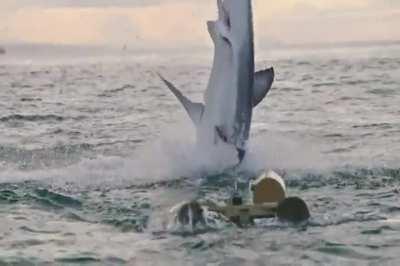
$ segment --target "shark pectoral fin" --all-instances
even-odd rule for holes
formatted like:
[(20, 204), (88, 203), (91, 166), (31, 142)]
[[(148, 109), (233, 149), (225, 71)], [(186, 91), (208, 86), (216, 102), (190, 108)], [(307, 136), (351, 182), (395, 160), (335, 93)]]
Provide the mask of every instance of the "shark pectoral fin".
[(195, 125), (197, 126), (200, 124), (201, 120), (204, 110), (204, 106), (202, 103), (198, 103), (192, 102), (188, 100), (188, 103), (184, 104), (183, 104), (189, 116)]
[(215, 126), (215, 131), (220, 139), (225, 143), (228, 143), (228, 139), (222, 128), (218, 126)]
[(204, 104), (200, 103), (193, 102), (186, 97), (170, 82), (164, 78), (161, 74), (157, 73), (160, 78), (166, 85), (170, 90), (178, 99), (182, 104), (191, 119), (196, 126), (200, 123), (204, 110)]
[(257, 106), (264, 98), (266, 96), (270, 89), (274, 80), (274, 68), (270, 68), (265, 70), (261, 71), (255, 73), (254, 80), (253, 97), (252, 102), (253, 100), (253, 107)]

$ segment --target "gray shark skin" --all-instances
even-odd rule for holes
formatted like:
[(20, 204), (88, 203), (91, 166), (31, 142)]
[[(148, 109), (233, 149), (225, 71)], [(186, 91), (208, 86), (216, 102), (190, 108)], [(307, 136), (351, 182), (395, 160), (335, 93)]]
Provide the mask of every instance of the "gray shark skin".
[(197, 142), (202, 148), (211, 146), (226, 145), (231, 145), (238, 151), (239, 164), (244, 157), (248, 140), (249, 139), (253, 108), (261, 102), (270, 90), (274, 79), (274, 69), (270, 68), (254, 73), (254, 54), (252, 13), (251, 0), (217, 0), (218, 10), (218, 20), (207, 22), (208, 31), (214, 44), (214, 58), (210, 77), (204, 97), (204, 103), (195, 103), (183, 95), (174, 85), (159, 74), (162, 80), (183, 105), (189, 116), (196, 126)]

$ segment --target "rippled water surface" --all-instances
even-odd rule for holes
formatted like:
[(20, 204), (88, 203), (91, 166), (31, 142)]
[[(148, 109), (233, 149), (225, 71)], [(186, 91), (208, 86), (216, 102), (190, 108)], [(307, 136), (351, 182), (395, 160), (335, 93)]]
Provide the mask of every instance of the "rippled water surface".
[(274, 65), (277, 80), (266, 100), (255, 109), (252, 130), (251, 151), (238, 175), (242, 183), (263, 168), (274, 169), (283, 175), (288, 187), (288, 194), (302, 197), (309, 206), (313, 218), (308, 223), (296, 226), (281, 223), (273, 219), (260, 221), (248, 229), (222, 223), (213, 229), (186, 233), (166, 228), (165, 223), (170, 208), (183, 200), (198, 199), (224, 200), (233, 191), (232, 173), (220, 173), (228, 159), (208, 160), (193, 148), (194, 129), (177, 101), (162, 84), (155, 73), (160, 71), (194, 100), (201, 100), (210, 71), (209, 60), (180, 58), (172, 59), (150, 57), (146, 60), (132, 57), (50, 62), (19, 62), (11, 60), (0, 62), (0, 265), (98, 265), (327, 265), (400, 265), (400, 225), (400, 49), (396, 47), (375, 47), (312, 51), (272, 51), (258, 57), (258, 68)]

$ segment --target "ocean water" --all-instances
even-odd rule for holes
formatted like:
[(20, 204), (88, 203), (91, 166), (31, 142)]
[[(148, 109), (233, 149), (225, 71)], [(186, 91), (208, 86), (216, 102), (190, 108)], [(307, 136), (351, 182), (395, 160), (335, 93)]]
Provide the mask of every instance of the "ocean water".
[[(206, 158), (194, 148), (194, 128), (178, 102), (163, 85), (155, 73), (159, 72), (172, 81), (194, 100), (201, 100), (210, 73), (210, 56), (149, 56), (121, 55), (87, 58), (46, 58), (22, 59), (9, 56), (0, 58), (0, 265), (400, 265), (400, 229), (400, 46), (378, 46), (312, 50), (275, 50), (257, 54), (257, 68), (275, 66), (276, 78), (273, 88), (267, 97), (254, 111), (250, 152), (241, 170), (235, 174), (220, 171), (233, 162), (228, 157)], [(244, 183), (246, 179), (266, 168), (275, 170), (282, 174), (288, 187), (288, 193), (303, 198), (309, 206), (312, 218), (303, 225), (284, 224), (274, 219), (261, 220), (251, 227), (241, 228), (222, 222), (207, 230), (186, 232), (166, 226), (170, 208), (183, 200), (198, 199), (213, 199), (221, 202), (229, 196), (233, 188), (233, 174)]]

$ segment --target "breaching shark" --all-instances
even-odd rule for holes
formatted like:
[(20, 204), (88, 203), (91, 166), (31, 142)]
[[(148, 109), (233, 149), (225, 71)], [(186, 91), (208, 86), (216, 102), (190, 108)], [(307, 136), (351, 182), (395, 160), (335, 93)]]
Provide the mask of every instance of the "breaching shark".
[(208, 31), (215, 46), (212, 70), (204, 97), (204, 103), (193, 102), (182, 94), (174, 85), (159, 74), (162, 80), (181, 103), (196, 127), (197, 139), (197, 144), (203, 147), (210, 145), (216, 146), (221, 144), (234, 146), (237, 152), (239, 163), (243, 160), (246, 153), (246, 148), (249, 137), (253, 108), (259, 104), (267, 94), (270, 89), (274, 79), (274, 68), (269, 68), (255, 73), (252, 11), (251, 0), (217, 0), (218, 10), (218, 20), (207, 22)]

